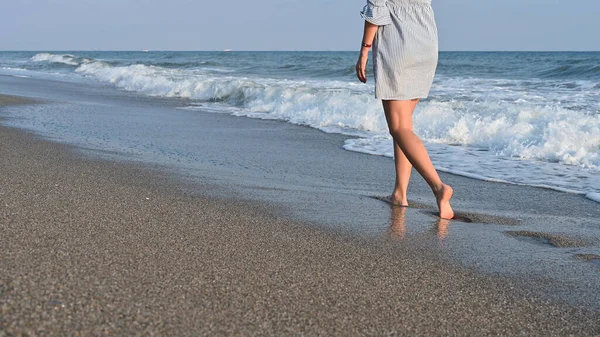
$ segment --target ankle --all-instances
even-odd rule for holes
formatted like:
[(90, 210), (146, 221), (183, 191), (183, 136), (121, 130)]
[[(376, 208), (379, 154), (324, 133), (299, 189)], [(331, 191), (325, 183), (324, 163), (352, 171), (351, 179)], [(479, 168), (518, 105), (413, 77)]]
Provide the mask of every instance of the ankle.
[(444, 191), (445, 186), (446, 185), (441, 182), (440, 182), (437, 184), (431, 185), (431, 188), (434, 194), (438, 195), (439, 194)]
[(407, 196), (405, 192), (400, 192), (395, 190), (392, 194), (391, 197), (392, 201), (396, 204), (407, 205), (408, 203), (408, 201)]
[(392, 194), (395, 198), (400, 199), (405, 199), (407, 195), (406, 191), (403, 191), (400, 187), (396, 187), (393, 192)]

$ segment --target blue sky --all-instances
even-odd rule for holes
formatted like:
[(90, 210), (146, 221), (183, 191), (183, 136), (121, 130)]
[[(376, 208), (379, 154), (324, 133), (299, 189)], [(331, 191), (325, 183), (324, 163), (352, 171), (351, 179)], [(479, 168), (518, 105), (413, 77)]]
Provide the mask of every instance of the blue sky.
[[(363, 22), (358, 13), (367, 0), (146, 0), (142, 1), (120, 0), (16, 0), (3, 2), (0, 14), (0, 50), (219, 50), (227, 48), (238, 50), (356, 50), (360, 43)], [(439, 29), (441, 50), (600, 50), (600, 0), (432, 0)]]

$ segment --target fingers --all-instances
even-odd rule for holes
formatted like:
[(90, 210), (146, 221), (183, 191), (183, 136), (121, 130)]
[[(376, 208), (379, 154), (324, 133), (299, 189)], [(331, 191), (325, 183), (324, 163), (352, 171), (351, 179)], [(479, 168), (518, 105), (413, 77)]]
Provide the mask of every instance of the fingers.
[(359, 68), (358, 72), (358, 76), (359, 80), (363, 83), (367, 83), (366, 72), (364, 68)]
[(362, 83), (366, 83), (367, 81), (366, 72), (365, 68), (362, 64), (358, 63), (356, 67), (356, 73), (358, 78)]

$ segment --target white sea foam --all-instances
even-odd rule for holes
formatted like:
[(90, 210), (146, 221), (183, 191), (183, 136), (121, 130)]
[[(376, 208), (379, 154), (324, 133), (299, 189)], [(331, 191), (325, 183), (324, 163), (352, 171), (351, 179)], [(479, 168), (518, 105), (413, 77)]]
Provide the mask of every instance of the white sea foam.
[(588, 193), (586, 196), (587, 198), (597, 202), (600, 203), (600, 193)]
[(478, 102), (460, 103), (432, 101), (424, 104), (415, 117), (415, 129), (426, 141), (447, 144), (458, 144), (488, 150), (500, 156), (540, 160), (580, 166), (585, 168), (598, 169), (600, 165), (599, 151), (600, 147), (600, 114), (590, 115), (554, 106), (539, 106), (506, 102)]
[(332, 81), (327, 82), (293, 81), (229, 76), (219, 77), (203, 75), (187, 70), (168, 69), (142, 65), (115, 67), (99, 62), (95, 62), (81, 65), (76, 71), (116, 85), (125, 90), (141, 92), (155, 96), (178, 97), (190, 98), (203, 101), (224, 102), (231, 106), (242, 108), (235, 110), (235, 115), (273, 119), (281, 119), (297, 124), (308, 125), (319, 128), (346, 130), (380, 130), (385, 127), (385, 120), (380, 118), (380, 109), (370, 93), (362, 86)]
[[(431, 100), (420, 103), (414, 118), (415, 132), (427, 143), (434, 162), (445, 171), (478, 179), (548, 187), (578, 193), (587, 193), (592, 200), (600, 192), (600, 115), (591, 108), (588, 91), (562, 100), (545, 94), (544, 86), (556, 85), (539, 82), (540, 90), (523, 90), (521, 81), (447, 78), (437, 78)], [(104, 62), (92, 60), (78, 64), (77, 72), (104, 82), (112, 83), (119, 88), (156, 96), (183, 97), (201, 101), (219, 111), (256, 118), (285, 120), (291, 123), (311, 126), (327, 132), (336, 132), (359, 136), (346, 142), (344, 149), (378, 155), (393, 156), (393, 148), (381, 107), (372, 96), (371, 87), (352, 82), (325, 80), (289, 80), (208, 74), (202, 70), (165, 68), (140, 64), (125, 66), (112, 66)], [(38, 61), (75, 63), (73, 55), (56, 55), (43, 53), (33, 57)], [(585, 80), (579, 86), (590, 86)]]
[(29, 70), (22, 68), (6, 67), (0, 67), (0, 70), (6, 70), (16, 72), (25, 72)]
[(40, 53), (35, 55), (31, 59), (31, 61), (38, 62), (60, 63), (65, 64), (77, 66), (79, 63), (75, 61), (75, 56), (68, 54), (60, 55), (49, 53)]

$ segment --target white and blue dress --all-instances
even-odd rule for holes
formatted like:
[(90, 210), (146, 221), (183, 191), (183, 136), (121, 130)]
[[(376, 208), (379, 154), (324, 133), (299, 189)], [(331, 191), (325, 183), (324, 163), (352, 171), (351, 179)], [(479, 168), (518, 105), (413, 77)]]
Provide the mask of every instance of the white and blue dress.
[(406, 100), (427, 97), (431, 88), (438, 61), (438, 41), (437, 28), (430, 0), (368, 0), (361, 14), (365, 20), (379, 26), (373, 45), (373, 65), (375, 80), (375, 98), (386, 100)]

